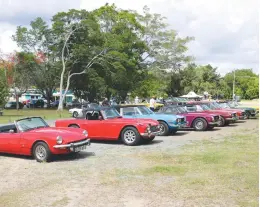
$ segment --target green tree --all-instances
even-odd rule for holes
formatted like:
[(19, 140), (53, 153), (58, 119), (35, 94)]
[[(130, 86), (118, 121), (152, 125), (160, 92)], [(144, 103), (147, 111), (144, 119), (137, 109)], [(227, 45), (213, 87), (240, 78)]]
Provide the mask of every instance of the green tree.
[(3, 68), (0, 68), (0, 108), (3, 107), (7, 100), (9, 95), (9, 90), (6, 77), (5, 74), (5, 72)]
[[(31, 84), (39, 89), (47, 100), (48, 106), (50, 105), (50, 100), (52, 96), (53, 91), (56, 87), (59, 80), (59, 64), (57, 60), (56, 56), (54, 52), (55, 50), (57, 37), (53, 32), (51, 28), (49, 28), (47, 24), (42, 18), (39, 17), (30, 23), (30, 28), (18, 26), (15, 35), (13, 35), (13, 39), (23, 51), (22, 55), (25, 60), (27, 55), (26, 67), (28, 66), (30, 70), (30, 77), (33, 77), (30, 84)], [(28, 71), (25, 71), (27, 74), (28, 76)], [(22, 65), (25, 66), (25, 64)]]

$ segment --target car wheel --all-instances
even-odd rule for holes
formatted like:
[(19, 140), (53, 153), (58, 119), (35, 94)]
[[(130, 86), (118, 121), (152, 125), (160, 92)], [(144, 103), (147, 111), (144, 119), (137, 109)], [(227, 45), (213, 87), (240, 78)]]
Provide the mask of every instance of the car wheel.
[(220, 116), (219, 122), (218, 125), (219, 127), (223, 127), (225, 125), (225, 121), (224, 117)]
[(125, 144), (131, 146), (133, 146), (139, 144), (141, 140), (141, 137), (139, 133), (136, 128), (132, 127), (126, 127), (121, 133), (121, 138), (124, 143)]
[(69, 127), (74, 128), (81, 128), (77, 125), (73, 124), (74, 125), (70, 125)]
[(74, 118), (78, 117), (78, 115), (79, 115), (77, 111), (75, 111), (74, 110), (73, 115)]
[(33, 155), (37, 162), (47, 162), (49, 161), (51, 157), (51, 153), (49, 148), (47, 144), (43, 142), (39, 142), (35, 144), (33, 148)]
[(168, 125), (164, 122), (163, 121), (159, 121), (159, 131), (158, 135), (161, 136), (165, 136), (169, 134), (169, 129)]
[(205, 131), (207, 127), (207, 123), (205, 119), (200, 118), (196, 118), (193, 123), (193, 129), (194, 127), (196, 131)]

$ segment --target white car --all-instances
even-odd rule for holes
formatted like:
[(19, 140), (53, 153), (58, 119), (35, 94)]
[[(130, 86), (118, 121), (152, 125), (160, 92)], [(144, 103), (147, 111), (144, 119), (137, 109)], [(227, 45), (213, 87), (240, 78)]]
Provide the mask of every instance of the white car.
[(70, 109), (69, 112), (71, 115), (72, 113), (72, 116), (76, 118), (77, 117), (83, 116), (82, 109), (78, 108), (72, 108), (74, 109)]

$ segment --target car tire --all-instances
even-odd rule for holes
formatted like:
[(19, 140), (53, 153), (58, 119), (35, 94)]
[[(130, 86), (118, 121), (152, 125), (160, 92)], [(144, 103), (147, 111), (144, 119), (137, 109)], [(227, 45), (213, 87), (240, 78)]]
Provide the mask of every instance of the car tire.
[(225, 121), (224, 117), (220, 116), (219, 122), (218, 126), (221, 127), (223, 127), (225, 125)]
[(80, 128), (78, 125), (74, 124), (71, 125), (67, 127), (74, 128)]
[(77, 111), (74, 111), (72, 116), (75, 118), (77, 118), (79, 114), (78, 113)]
[(208, 125), (206, 120), (202, 118), (196, 118), (193, 122), (193, 128), (197, 131), (205, 131), (207, 129)]
[(34, 158), (35, 158), (37, 162), (49, 162), (51, 158), (51, 154), (52, 155), (50, 150), (48, 146), (45, 142), (37, 142), (33, 147), (32, 153)]
[(159, 121), (160, 132), (159, 132), (158, 136), (167, 136), (169, 133), (169, 127), (165, 122), (161, 121)]
[(130, 146), (134, 146), (139, 144), (141, 140), (141, 137), (137, 129), (133, 127), (127, 127), (123, 129), (121, 133), (121, 138), (124, 144)]

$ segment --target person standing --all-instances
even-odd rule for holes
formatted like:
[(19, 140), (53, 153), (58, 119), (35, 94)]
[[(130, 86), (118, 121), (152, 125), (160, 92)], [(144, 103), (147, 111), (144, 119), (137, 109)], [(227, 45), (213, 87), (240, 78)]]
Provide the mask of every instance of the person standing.
[(138, 104), (139, 103), (139, 99), (137, 95), (135, 98), (135, 104)]
[(107, 98), (105, 98), (102, 103), (102, 106), (110, 106), (109, 102)]
[(150, 108), (153, 112), (155, 109), (155, 102), (156, 104), (155, 98), (153, 95), (152, 98), (150, 100)]

